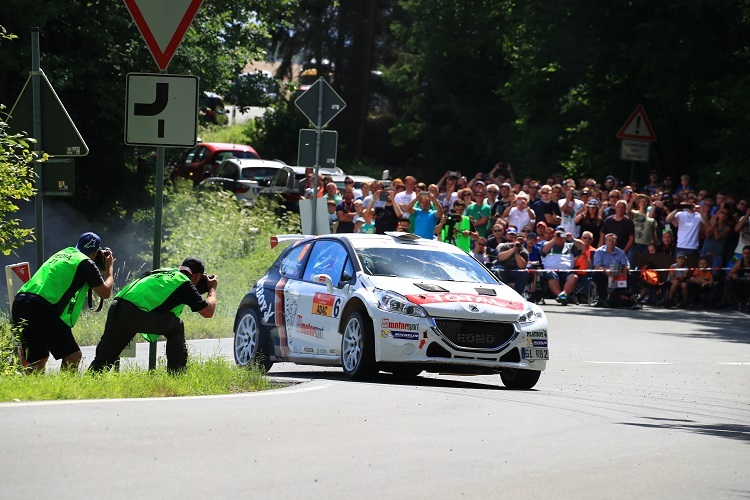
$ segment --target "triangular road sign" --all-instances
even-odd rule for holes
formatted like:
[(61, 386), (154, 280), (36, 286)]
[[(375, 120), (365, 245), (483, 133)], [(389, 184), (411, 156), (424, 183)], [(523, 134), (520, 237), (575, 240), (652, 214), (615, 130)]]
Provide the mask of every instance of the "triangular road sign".
[[(90, 151), (44, 73), (40, 71), (41, 123), (41, 137), (34, 137), (40, 142), (41, 150), (52, 156), (86, 156)], [(29, 76), (22, 90), (9, 115), (7, 122), (11, 133), (18, 133), (25, 132), (27, 136), (33, 137), (33, 93), (32, 76)]]
[(203, 0), (124, 0), (127, 7), (134, 21), (142, 35), (160, 70), (166, 70)]
[(653, 142), (656, 138), (643, 106), (639, 104), (634, 111), (617, 134), (616, 137), (622, 139), (634, 139)]

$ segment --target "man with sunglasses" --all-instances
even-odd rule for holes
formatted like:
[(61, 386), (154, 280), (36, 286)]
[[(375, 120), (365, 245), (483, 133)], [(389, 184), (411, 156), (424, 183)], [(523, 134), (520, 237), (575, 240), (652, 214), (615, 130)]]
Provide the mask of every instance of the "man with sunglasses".
[(561, 211), (558, 202), (552, 199), (552, 188), (549, 184), (544, 184), (539, 191), (541, 198), (541, 202), (537, 205), (538, 209), (531, 208), (535, 211), (537, 221), (538, 220), (542, 220), (550, 227), (555, 227), (560, 224), (562, 217)]

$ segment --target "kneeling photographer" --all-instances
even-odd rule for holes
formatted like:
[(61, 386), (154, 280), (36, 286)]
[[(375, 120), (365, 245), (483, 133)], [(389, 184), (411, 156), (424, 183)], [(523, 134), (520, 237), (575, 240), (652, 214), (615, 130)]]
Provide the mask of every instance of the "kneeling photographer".
[(529, 260), (529, 253), (524, 243), (526, 238), (522, 235), (517, 235), (513, 242), (498, 244), (497, 251), (497, 261), (493, 263), (491, 268), (503, 283), (513, 287), (516, 292), (523, 296), (524, 291), (529, 281), (529, 274), (526, 270), (526, 266)]
[[(181, 313), (185, 305), (207, 319), (213, 316), (217, 302), (216, 296), (217, 280), (215, 276), (205, 274), (205, 265), (202, 260), (196, 257), (186, 258), (179, 268), (156, 269), (131, 283), (118, 293), (109, 309), (104, 332), (96, 349), (96, 356), (90, 367), (91, 371), (99, 371), (110, 368), (117, 362), (122, 351), (137, 333), (149, 334), (155, 337), (161, 335), (166, 337), (167, 371), (174, 372), (183, 369), (187, 363), (187, 349), (185, 337), (184, 324), (180, 318)], [(206, 298), (201, 297), (205, 292)]]

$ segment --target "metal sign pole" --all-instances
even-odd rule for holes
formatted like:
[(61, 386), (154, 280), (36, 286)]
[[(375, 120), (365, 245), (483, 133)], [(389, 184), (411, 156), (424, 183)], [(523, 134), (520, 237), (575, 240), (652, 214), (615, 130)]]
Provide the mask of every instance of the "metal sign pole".
[[(153, 270), (161, 268), (160, 259), (160, 251), (162, 232), (163, 196), (164, 188), (164, 177), (165, 147), (159, 145), (156, 149), (157, 153), (156, 164), (156, 188), (154, 233)], [(156, 368), (157, 342), (149, 342), (149, 370), (153, 370)]]
[[(155, 204), (154, 227), (154, 237), (153, 260), (152, 269), (155, 270), (161, 268), (160, 257), (162, 234), (164, 179), (165, 146), (157, 146), (156, 151), (156, 183)], [(149, 370), (153, 370), (156, 368), (157, 342), (149, 342)], [(163, 70), (159, 72), (165, 74), (167, 70)]]
[(324, 89), (323, 85), (319, 85), (318, 92), (318, 110), (316, 126), (316, 143), (314, 169), (315, 182), (314, 189), (312, 211), (312, 231), (313, 235), (318, 235), (317, 224), (317, 187), (320, 165), (321, 138), (323, 102)]
[[(41, 129), (42, 125), (41, 116), (41, 92), (39, 28), (34, 26), (31, 30), (32, 54), (32, 71), (33, 121), (33, 136), (37, 139), (34, 145), (34, 151), (41, 156), (42, 148), (42, 144)], [(35, 198), (36, 250), (36, 260), (34, 272), (44, 263), (43, 203), (42, 163), (37, 159), (34, 163), (36, 193)]]

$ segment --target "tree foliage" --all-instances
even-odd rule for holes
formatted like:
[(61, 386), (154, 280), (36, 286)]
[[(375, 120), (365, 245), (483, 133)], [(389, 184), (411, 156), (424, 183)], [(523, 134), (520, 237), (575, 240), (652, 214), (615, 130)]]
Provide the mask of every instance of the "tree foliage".
[[(599, 177), (612, 173), (626, 179), (632, 165), (619, 159), (620, 142), (614, 136), (638, 103), (644, 105), (657, 135), (648, 164), (635, 164), (635, 176), (657, 167), (663, 174), (694, 173), (706, 187), (748, 186), (750, 149), (743, 135), (750, 124), (750, 75), (750, 0), (679, 0), (655, 3), (644, 0), (617, 0), (595, 3), (578, 0), (543, 1), (479, 0), (216, 0), (204, 3), (169, 68), (170, 73), (199, 75), (202, 88), (227, 95), (249, 61), (265, 57), (279, 60), (278, 76), (297, 77), (292, 67), (309, 67), (326, 76), (348, 105), (328, 126), (339, 132), (339, 161), (344, 165), (381, 163), (397, 175), (412, 173), (429, 179), (436, 170), (457, 169), (469, 174), (502, 160), (511, 162), (517, 170), (540, 178), (559, 170)], [(37, 0), (31, 10), (25, 0), (5, 0), (0, 11), (0, 23), (21, 37), (19, 43), (0, 45), (0, 102), (8, 104), (16, 98), (28, 74), (30, 58), (29, 27), (40, 26), (42, 66), (90, 148), (90, 156), (77, 160), (77, 195), (71, 202), (83, 210), (94, 206), (115, 220), (151, 203), (155, 171), (152, 150), (123, 145), (125, 77), (128, 72), (157, 72), (153, 61), (122, 1), (86, 0)], [(295, 162), (298, 129), (310, 126), (292, 104), (298, 93), (280, 94), (274, 111), (256, 124), (254, 140), (262, 156)], [(248, 103), (257, 96), (251, 78), (246, 88), (234, 86)]]
[[(0, 119), (0, 250), (4, 255), (8, 255), (15, 249), (25, 243), (33, 241), (33, 230), (29, 228), (22, 228), (19, 219), (12, 218), (12, 214), (18, 211), (18, 200), (28, 199), (34, 194), (32, 162), (35, 156), (30, 149), (30, 142), (23, 134), (10, 134), (6, 123)], [(17, 36), (8, 34), (4, 27), (0, 26), (0, 42), (13, 40)], [(4, 109), (4, 105), (0, 104), (0, 113)]]
[[(20, 41), (12, 51), (0, 46), (4, 63), (0, 68), (0, 102), (14, 102), (28, 74), (31, 58), (28, 32), (31, 26), (38, 26), (40, 31), (41, 65), (90, 149), (90, 155), (76, 160), (77, 178), (76, 195), (70, 202), (84, 212), (90, 212), (93, 206), (99, 214), (116, 220), (123, 216), (123, 212), (150, 205), (155, 172), (153, 150), (124, 146), (124, 102), (126, 75), (131, 72), (159, 72), (123, 1), (87, 0), (37, 0), (31, 10), (24, 0), (5, 0), (0, 11), (0, 23), (19, 36)], [(270, 34), (266, 13), (282, 19), (291, 4), (288, 0), (213, 0), (203, 4), (168, 68), (168, 73), (198, 75), (202, 89), (223, 93), (243, 70), (248, 61), (262, 57)]]

